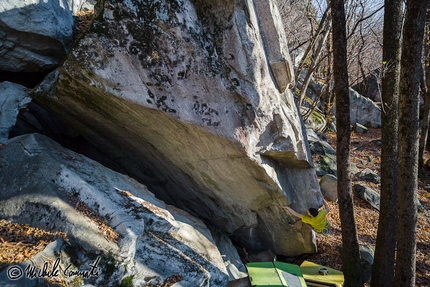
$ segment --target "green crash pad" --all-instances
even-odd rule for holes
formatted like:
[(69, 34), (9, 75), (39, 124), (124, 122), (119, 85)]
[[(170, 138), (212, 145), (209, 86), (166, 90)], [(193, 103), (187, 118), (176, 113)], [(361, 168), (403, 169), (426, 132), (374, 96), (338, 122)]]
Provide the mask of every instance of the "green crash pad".
[[(301, 271), (306, 282), (308, 286), (322, 287), (327, 286), (332, 286), (341, 287), (344, 281), (344, 276), (342, 272), (331, 268), (327, 267), (308, 261), (304, 261), (300, 266)], [(326, 275), (322, 275), (318, 272), (320, 268), (326, 268), (329, 273)]]
[(252, 286), (256, 286), (261, 287), (265, 286), (292, 287), (306, 287), (306, 284), (302, 275), (301, 268), (297, 265), (281, 262), (273, 261), (275, 262), (252, 262), (245, 264), (248, 271), (250, 281)]

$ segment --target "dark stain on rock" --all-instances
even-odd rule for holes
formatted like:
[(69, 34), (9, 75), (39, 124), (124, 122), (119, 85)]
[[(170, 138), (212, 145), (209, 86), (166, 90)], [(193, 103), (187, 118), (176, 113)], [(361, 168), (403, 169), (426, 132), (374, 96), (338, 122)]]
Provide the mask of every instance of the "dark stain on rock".
[(220, 115), (218, 111), (209, 107), (208, 104), (204, 103), (200, 104), (197, 100), (193, 106), (193, 110), (196, 114), (204, 116), (206, 116), (202, 118), (202, 122), (209, 126), (218, 126), (220, 122), (218, 121), (214, 121), (211, 117)]
[(197, 100), (193, 107), (193, 111), (194, 110), (196, 114), (203, 115), (212, 115), (214, 114), (218, 116), (219, 114), (219, 112), (211, 108), (210, 109), (206, 103), (200, 104)]
[(231, 80), (234, 86), (240, 86), (240, 83), (238, 79), (236, 78), (235, 78), (231, 79)]

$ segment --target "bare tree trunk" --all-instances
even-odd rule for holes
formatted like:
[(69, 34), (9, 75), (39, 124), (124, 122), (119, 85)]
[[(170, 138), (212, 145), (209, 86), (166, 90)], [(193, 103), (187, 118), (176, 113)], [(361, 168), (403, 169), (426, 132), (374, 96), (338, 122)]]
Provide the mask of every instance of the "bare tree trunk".
[(335, 101), (331, 85), (333, 78), (333, 62), (332, 47), (331, 49), (332, 43), (332, 34), (333, 33), (329, 34), (329, 39), (327, 42), (327, 49), (328, 53), (327, 58), (327, 74), (325, 75), (326, 81), (326, 86), (321, 96), (323, 102), (324, 102), (323, 106), (323, 110), (325, 118), (327, 119), (327, 123), (325, 128), (323, 129), (327, 130), (329, 129), (331, 124), (333, 120), (331, 114), (333, 106), (334, 101)]
[[(422, 81), (424, 82), (421, 88), (424, 101), (423, 114), (421, 130), (420, 134), (419, 147), (419, 155), (418, 159), (419, 161), (418, 165), (419, 169), (419, 173), (420, 173), (424, 164), (424, 155), (427, 143), (428, 133), (429, 129), (430, 111), (430, 92), (427, 86), (430, 80), (430, 67), (427, 66), (425, 69), (423, 66), (422, 71), (423, 72)], [(427, 63), (428, 66), (430, 63)]]
[(363, 286), (361, 272), (360, 256), (352, 196), (350, 161), (350, 112), (349, 89), (347, 66), (347, 50), (346, 27), (344, 0), (331, 0), (332, 21), (333, 33), (332, 39), (333, 43), (333, 54), (334, 92), (336, 99), (337, 137), (337, 148), (338, 192), (339, 208), (342, 230), (342, 239), (343, 247), (342, 252), (343, 270), (345, 278), (345, 287), (354, 286)]
[(367, 96), (368, 89), (367, 82), (367, 77), (362, 59), (363, 54), (363, 50), (365, 46), (365, 42), (366, 42), (364, 34), (363, 36), (363, 31), (362, 24), (360, 24), (359, 34), (360, 36), (360, 40), (361, 44), (359, 48), (358, 47), (357, 60), (358, 68), (362, 79), (359, 87), (359, 93), (365, 96)]
[(301, 91), (297, 101), (298, 106), (300, 109), (303, 100), (305, 96), (307, 88), (309, 84), (314, 71), (321, 63), (319, 60), (323, 52), (323, 48), (330, 32), (331, 28), (330, 22), (325, 26), (325, 30), (324, 34), (319, 43), (316, 51), (313, 58), (311, 65), (308, 70), (307, 74), (302, 84)]
[(329, 7), (327, 7), (320, 22), (315, 34), (309, 44), (298, 66), (296, 74), (295, 81), (297, 83), (305, 62), (312, 50), (316, 44), (319, 36), (322, 32), (326, 22), (329, 19), (327, 19), (329, 12)]
[(424, 46), (424, 63), (422, 81), (422, 85), (421, 89), (424, 100), (423, 114), (422, 125), (420, 134), (419, 151), (419, 171), (420, 173), (424, 164), (424, 154), (426, 149), (429, 129), (430, 113), (430, 90), (428, 86), (430, 82), (430, 59), (429, 55), (430, 49), (430, 23), (429, 25), (430, 17), (430, 12), (427, 10), (426, 21), (425, 35)]
[(415, 287), (416, 251), (417, 198), (418, 178), (418, 150), (419, 90), (425, 17), (426, 9), (430, 0), (407, 0), (405, 23), (403, 33), (400, 86), (399, 117), (399, 133), (400, 137), (399, 148), (399, 158), (398, 221), (397, 252), (395, 272), (395, 287)]
[(384, 286), (389, 287), (394, 286), (394, 272), (397, 226), (397, 216), (396, 212), (397, 208), (398, 150), (399, 137), (398, 128), (398, 112), (400, 65), (401, 49), (401, 35), (403, 11), (403, 0), (385, 0), (384, 26), (383, 37), (383, 62), (385, 67), (380, 72), (384, 72), (382, 80), (382, 95), (381, 93), (383, 111), (381, 116), (382, 126), (381, 167), (381, 194), (380, 211), (374, 262), (372, 269), (371, 287), (377, 287)]

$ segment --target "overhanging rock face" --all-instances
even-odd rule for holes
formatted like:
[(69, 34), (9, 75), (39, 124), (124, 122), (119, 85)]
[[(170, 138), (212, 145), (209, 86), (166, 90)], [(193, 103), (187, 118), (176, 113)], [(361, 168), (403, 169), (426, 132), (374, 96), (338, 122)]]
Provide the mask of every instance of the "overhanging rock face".
[[(271, 249), (278, 254), (291, 255), (314, 252), (315, 246), (309, 229), (297, 230), (290, 225), (295, 219), (280, 206), (292, 203), (295, 208), (302, 211), (321, 202), (319, 187), (301, 122), (292, 96), (286, 87), (291, 80), (286, 80), (292, 73), (286, 42), (278, 29), (279, 25), (274, 2), (256, 4), (251, 1), (118, 1), (100, 1), (95, 20), (88, 32), (80, 39), (61, 68), (48, 79), (32, 94), (36, 101), (71, 125), (123, 167), (130, 175), (143, 182), (164, 201), (180, 207), (221, 228), (250, 249)], [(279, 39), (279, 43), (271, 43), (267, 40)], [(275, 13), (269, 18), (267, 13)]]

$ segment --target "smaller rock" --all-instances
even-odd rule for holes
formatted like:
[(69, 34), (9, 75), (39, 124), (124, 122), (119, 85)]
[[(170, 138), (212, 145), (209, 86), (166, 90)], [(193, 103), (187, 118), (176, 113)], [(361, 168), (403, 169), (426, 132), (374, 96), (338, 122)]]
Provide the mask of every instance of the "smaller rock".
[(416, 203), (417, 209), (420, 213), (421, 212), (425, 211), (425, 210), (420, 201), (418, 199)]
[[(378, 193), (372, 189), (366, 186), (358, 184), (355, 184), (353, 188), (354, 195), (361, 198), (370, 203), (373, 207), (379, 211), (380, 209), (380, 197), (379, 193)], [(416, 206), (418, 211), (421, 212), (425, 210), (419, 200), (416, 201)]]
[(87, 12), (94, 10), (94, 1), (88, 1), (83, 3), (80, 9), (80, 11)]
[(350, 105), (350, 110), (351, 124), (360, 123), (358, 124), (364, 125), (368, 127), (377, 128), (381, 127), (381, 111), (380, 107), (375, 104), (374, 102), (369, 99), (364, 97), (352, 89), (349, 89)]
[(320, 141), (310, 143), (310, 148), (312, 153), (316, 154), (325, 155), (336, 155), (336, 151), (325, 141), (320, 140)]
[[(367, 283), (370, 282), (371, 277), (372, 265), (374, 261), (374, 250), (371, 246), (367, 245), (360, 245), (359, 247), (360, 259), (362, 275), (362, 278), (366, 284)], [(341, 246), (336, 247), (336, 248), (339, 253), (341, 253), (345, 251)]]
[(333, 175), (329, 174), (325, 175), (321, 178), (320, 183), (321, 190), (325, 198), (330, 201), (335, 202), (338, 200), (337, 193), (337, 177)]
[(321, 166), (322, 170), (328, 174), (332, 174), (336, 176), (337, 176), (337, 170), (336, 159), (336, 155), (334, 155), (328, 154), (330, 155), (321, 156)]
[(378, 184), (382, 181), (381, 180), (380, 176), (375, 173), (371, 170), (367, 168), (360, 172), (359, 177), (364, 180), (368, 182), (374, 182), (372, 183)]
[(370, 205), (379, 211), (380, 209), (380, 195), (375, 191), (369, 187), (363, 185), (357, 184), (353, 186), (353, 189), (354, 195), (359, 197), (370, 203)]
[(369, 283), (371, 278), (372, 264), (373, 266), (374, 258), (374, 250), (371, 246), (367, 245), (360, 245), (359, 248), (361, 263), (363, 274), (363, 279), (365, 283)]
[(270, 250), (266, 250), (264, 251), (259, 252), (255, 252), (249, 251), (251, 252), (247, 253), (247, 259), (252, 262), (274, 261), (277, 259), (276, 254), (275, 254)]
[(243, 278), (248, 276), (245, 265), (242, 262), (236, 248), (235, 249), (229, 237), (219, 230), (209, 226), (209, 229), (217, 247), (220, 252), (229, 275), (229, 280), (234, 281), (238, 279)]
[(355, 126), (355, 131), (358, 133), (364, 133), (368, 132), (368, 128), (363, 125), (362, 125), (358, 123), (356, 123)]

